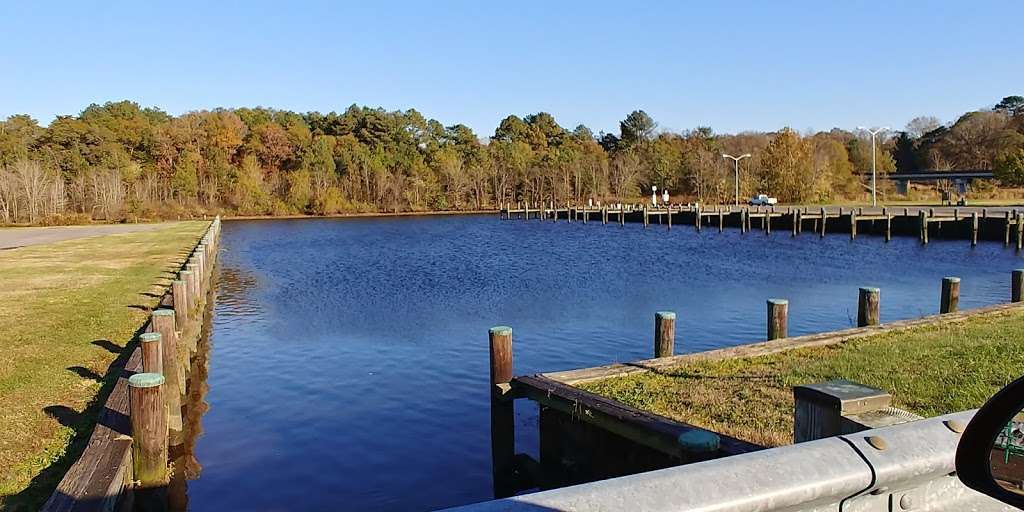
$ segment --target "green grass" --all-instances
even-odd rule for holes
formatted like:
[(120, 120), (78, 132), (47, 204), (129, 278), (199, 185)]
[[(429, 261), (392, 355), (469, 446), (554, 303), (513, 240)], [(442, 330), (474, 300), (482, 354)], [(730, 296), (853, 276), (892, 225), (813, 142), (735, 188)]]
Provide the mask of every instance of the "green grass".
[(0, 252), (0, 379), (0, 510), (37, 510), (78, 455), (92, 430), (98, 407), (115, 380), (108, 370), (124, 347), (131, 342), (173, 274), (207, 224), (203, 222), (177, 222), (157, 231), (110, 235), (21, 248)]
[(918, 328), (897, 333), (882, 334), (828, 347), (797, 350), (757, 357), (695, 362), (665, 370), (583, 384), (581, 388), (616, 399), (632, 406), (760, 444), (775, 446), (792, 442), (792, 386), (836, 379), (847, 379), (888, 391), (894, 396), (894, 405), (927, 417), (978, 407), (991, 395), (1024, 372), (1024, 313), (1015, 312), (994, 316), (975, 318), (962, 323)]

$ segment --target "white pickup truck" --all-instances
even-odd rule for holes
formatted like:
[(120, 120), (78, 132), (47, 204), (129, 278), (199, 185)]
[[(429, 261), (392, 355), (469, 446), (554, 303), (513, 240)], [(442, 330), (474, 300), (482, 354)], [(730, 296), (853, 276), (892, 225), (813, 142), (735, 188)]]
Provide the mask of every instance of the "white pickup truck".
[(769, 196), (765, 194), (758, 194), (758, 195), (748, 200), (748, 204), (754, 206), (766, 206), (773, 205), (777, 204), (777, 198)]

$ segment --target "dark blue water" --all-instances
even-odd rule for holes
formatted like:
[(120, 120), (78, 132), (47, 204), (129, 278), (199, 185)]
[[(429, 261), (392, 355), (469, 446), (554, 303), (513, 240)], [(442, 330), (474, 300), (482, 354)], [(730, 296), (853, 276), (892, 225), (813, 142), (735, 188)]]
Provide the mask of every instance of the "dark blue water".
[[(496, 216), (446, 217), (225, 222), (209, 372), (209, 411), (202, 419), (204, 432), (195, 449), (203, 473), (188, 489), (191, 510), (424, 510), (490, 499), (487, 328), (501, 324), (513, 326), (516, 374), (560, 370), (651, 357), (654, 311), (677, 311), (677, 351), (698, 351), (764, 339), (766, 298), (790, 299), (790, 335), (846, 328), (855, 321), (858, 286), (880, 286), (883, 322), (937, 312), (942, 276), (962, 276), (961, 308), (970, 308), (1008, 300), (1010, 270), (1021, 265), (1019, 256), (995, 242), (971, 249), (967, 241), (935, 241), (923, 248), (915, 238), (898, 238), (889, 243), (875, 237), (827, 236), (725, 232), (612, 225), (499, 220)], [(519, 450), (532, 450), (537, 440), (533, 412), (524, 406), (518, 410)]]

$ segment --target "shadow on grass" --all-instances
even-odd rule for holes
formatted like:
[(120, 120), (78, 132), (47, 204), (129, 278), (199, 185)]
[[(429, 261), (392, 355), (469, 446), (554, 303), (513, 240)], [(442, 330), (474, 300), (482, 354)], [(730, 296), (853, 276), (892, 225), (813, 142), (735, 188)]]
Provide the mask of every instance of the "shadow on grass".
[[(57, 404), (44, 407), (43, 411), (57, 422), (73, 431), (71, 439), (65, 451), (52, 461), (35, 476), (24, 490), (16, 494), (0, 498), (6, 511), (33, 511), (41, 509), (67, 471), (80, 457), (88, 443), (97, 420), (128, 359), (137, 346), (137, 337), (145, 331), (145, 323), (134, 332), (131, 341), (123, 348), (108, 340), (93, 340), (92, 344), (117, 354), (115, 360), (110, 364), (102, 377), (89, 370), (101, 383), (100, 389), (80, 414), (66, 405)], [(69, 370), (78, 373), (75, 369), (80, 367), (70, 367)]]
[(80, 366), (71, 366), (66, 369), (84, 379), (88, 379), (99, 382), (103, 379), (103, 376), (88, 368)]
[(670, 378), (685, 380), (703, 380), (707, 379), (724, 380), (751, 381), (765, 381), (778, 379), (778, 374), (760, 374), (712, 375), (682, 372), (677, 369), (668, 369), (635, 363), (621, 363), (625, 366), (641, 369), (653, 374)]
[[(109, 340), (103, 339), (91, 341), (91, 344), (95, 345), (115, 354), (121, 354), (123, 349), (126, 348), (118, 345)], [(139, 333), (144, 332), (140, 330)]]

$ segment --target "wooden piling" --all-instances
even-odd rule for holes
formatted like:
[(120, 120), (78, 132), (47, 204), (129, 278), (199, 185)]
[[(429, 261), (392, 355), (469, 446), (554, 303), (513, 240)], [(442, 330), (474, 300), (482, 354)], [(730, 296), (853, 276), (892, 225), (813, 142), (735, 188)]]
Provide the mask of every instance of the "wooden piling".
[(822, 207), (820, 211), (821, 220), (820, 231), (820, 238), (824, 238), (826, 233), (827, 216), (828, 217), (826, 208)]
[(645, 204), (643, 207), (643, 227), (646, 229), (649, 224), (649, 220), (647, 207)]
[(979, 224), (979, 220), (978, 211), (973, 211), (971, 219), (972, 226), (971, 235), (971, 247), (977, 246), (978, 238)]
[(1005, 227), (1004, 246), (1009, 246), (1010, 241), (1011, 225), (1011, 214), (1008, 210), (1005, 214)]
[(717, 213), (718, 213), (718, 229), (720, 233), (724, 231), (724, 215), (721, 209), (719, 209)]
[(491, 440), (493, 491), (496, 498), (511, 496), (515, 491), (514, 477), (515, 467), (514, 403), (509, 392), (509, 384), (513, 376), (512, 328), (504, 326), (499, 326), (489, 329), (490, 359), (491, 422)]
[(130, 418), (132, 430), (133, 475), (140, 488), (147, 489), (164, 487), (168, 481), (167, 410), (162, 395), (165, 376), (155, 373), (139, 373), (129, 377)]
[(654, 352), (654, 357), (657, 358), (673, 356), (674, 351), (675, 331), (676, 313), (669, 311), (659, 311), (655, 315)]
[(784, 299), (773, 298), (767, 300), (767, 339), (772, 340), (787, 337), (788, 329), (788, 300)]
[(850, 236), (851, 240), (856, 239), (857, 233), (857, 215), (851, 208), (850, 217)]
[(667, 226), (668, 230), (671, 230), (672, 226), (672, 214), (671, 207), (666, 207), (667, 222)]
[(1011, 280), (1011, 302), (1021, 302), (1024, 298), (1024, 269), (1017, 269), (1012, 271)]
[(875, 287), (862, 287), (859, 289), (858, 312), (858, 327), (874, 325), (878, 325), (880, 321), (880, 289)]
[(771, 234), (771, 221), (772, 217), (770, 212), (766, 212), (762, 218), (762, 224), (763, 222), (766, 234)]
[(791, 236), (796, 238), (799, 224), (799, 210), (795, 210), (791, 212), (792, 220), (792, 232)]
[(164, 395), (168, 408), (168, 423), (173, 445), (178, 445), (182, 440), (181, 434), (183, 427), (183, 422), (181, 412), (181, 400), (185, 396), (186, 388), (188, 364), (190, 350), (182, 350), (179, 346), (179, 339), (176, 331), (174, 311), (169, 309), (158, 309), (151, 313), (150, 322), (152, 331), (159, 334), (161, 338), (161, 348), (163, 369), (162, 373), (167, 383), (164, 390)]
[(927, 214), (925, 210), (919, 210), (919, 218), (920, 240), (922, 244), (928, 244), (928, 221)]
[(1020, 213), (1016, 213), (1016, 249), (1020, 251), (1024, 245), (1024, 218)]
[(143, 372), (150, 373), (163, 374), (163, 360), (162, 351), (161, 334), (157, 332), (148, 332), (140, 334), (139, 338), (141, 350)]
[(892, 215), (887, 212), (886, 215), (886, 222), (885, 241), (887, 242), (891, 241), (892, 237)]
[(185, 265), (186, 270), (180, 273), (184, 275), (183, 279), (186, 283), (188, 288), (187, 292), (190, 298), (196, 299), (194, 300), (190, 300), (190, 308), (191, 306), (194, 310), (198, 304), (200, 295), (200, 286), (198, 278), (198, 272), (194, 263), (189, 263)]
[(958, 308), (960, 292), (960, 277), (944, 277), (942, 281), (940, 308), (940, 313), (947, 313), (956, 312)]

